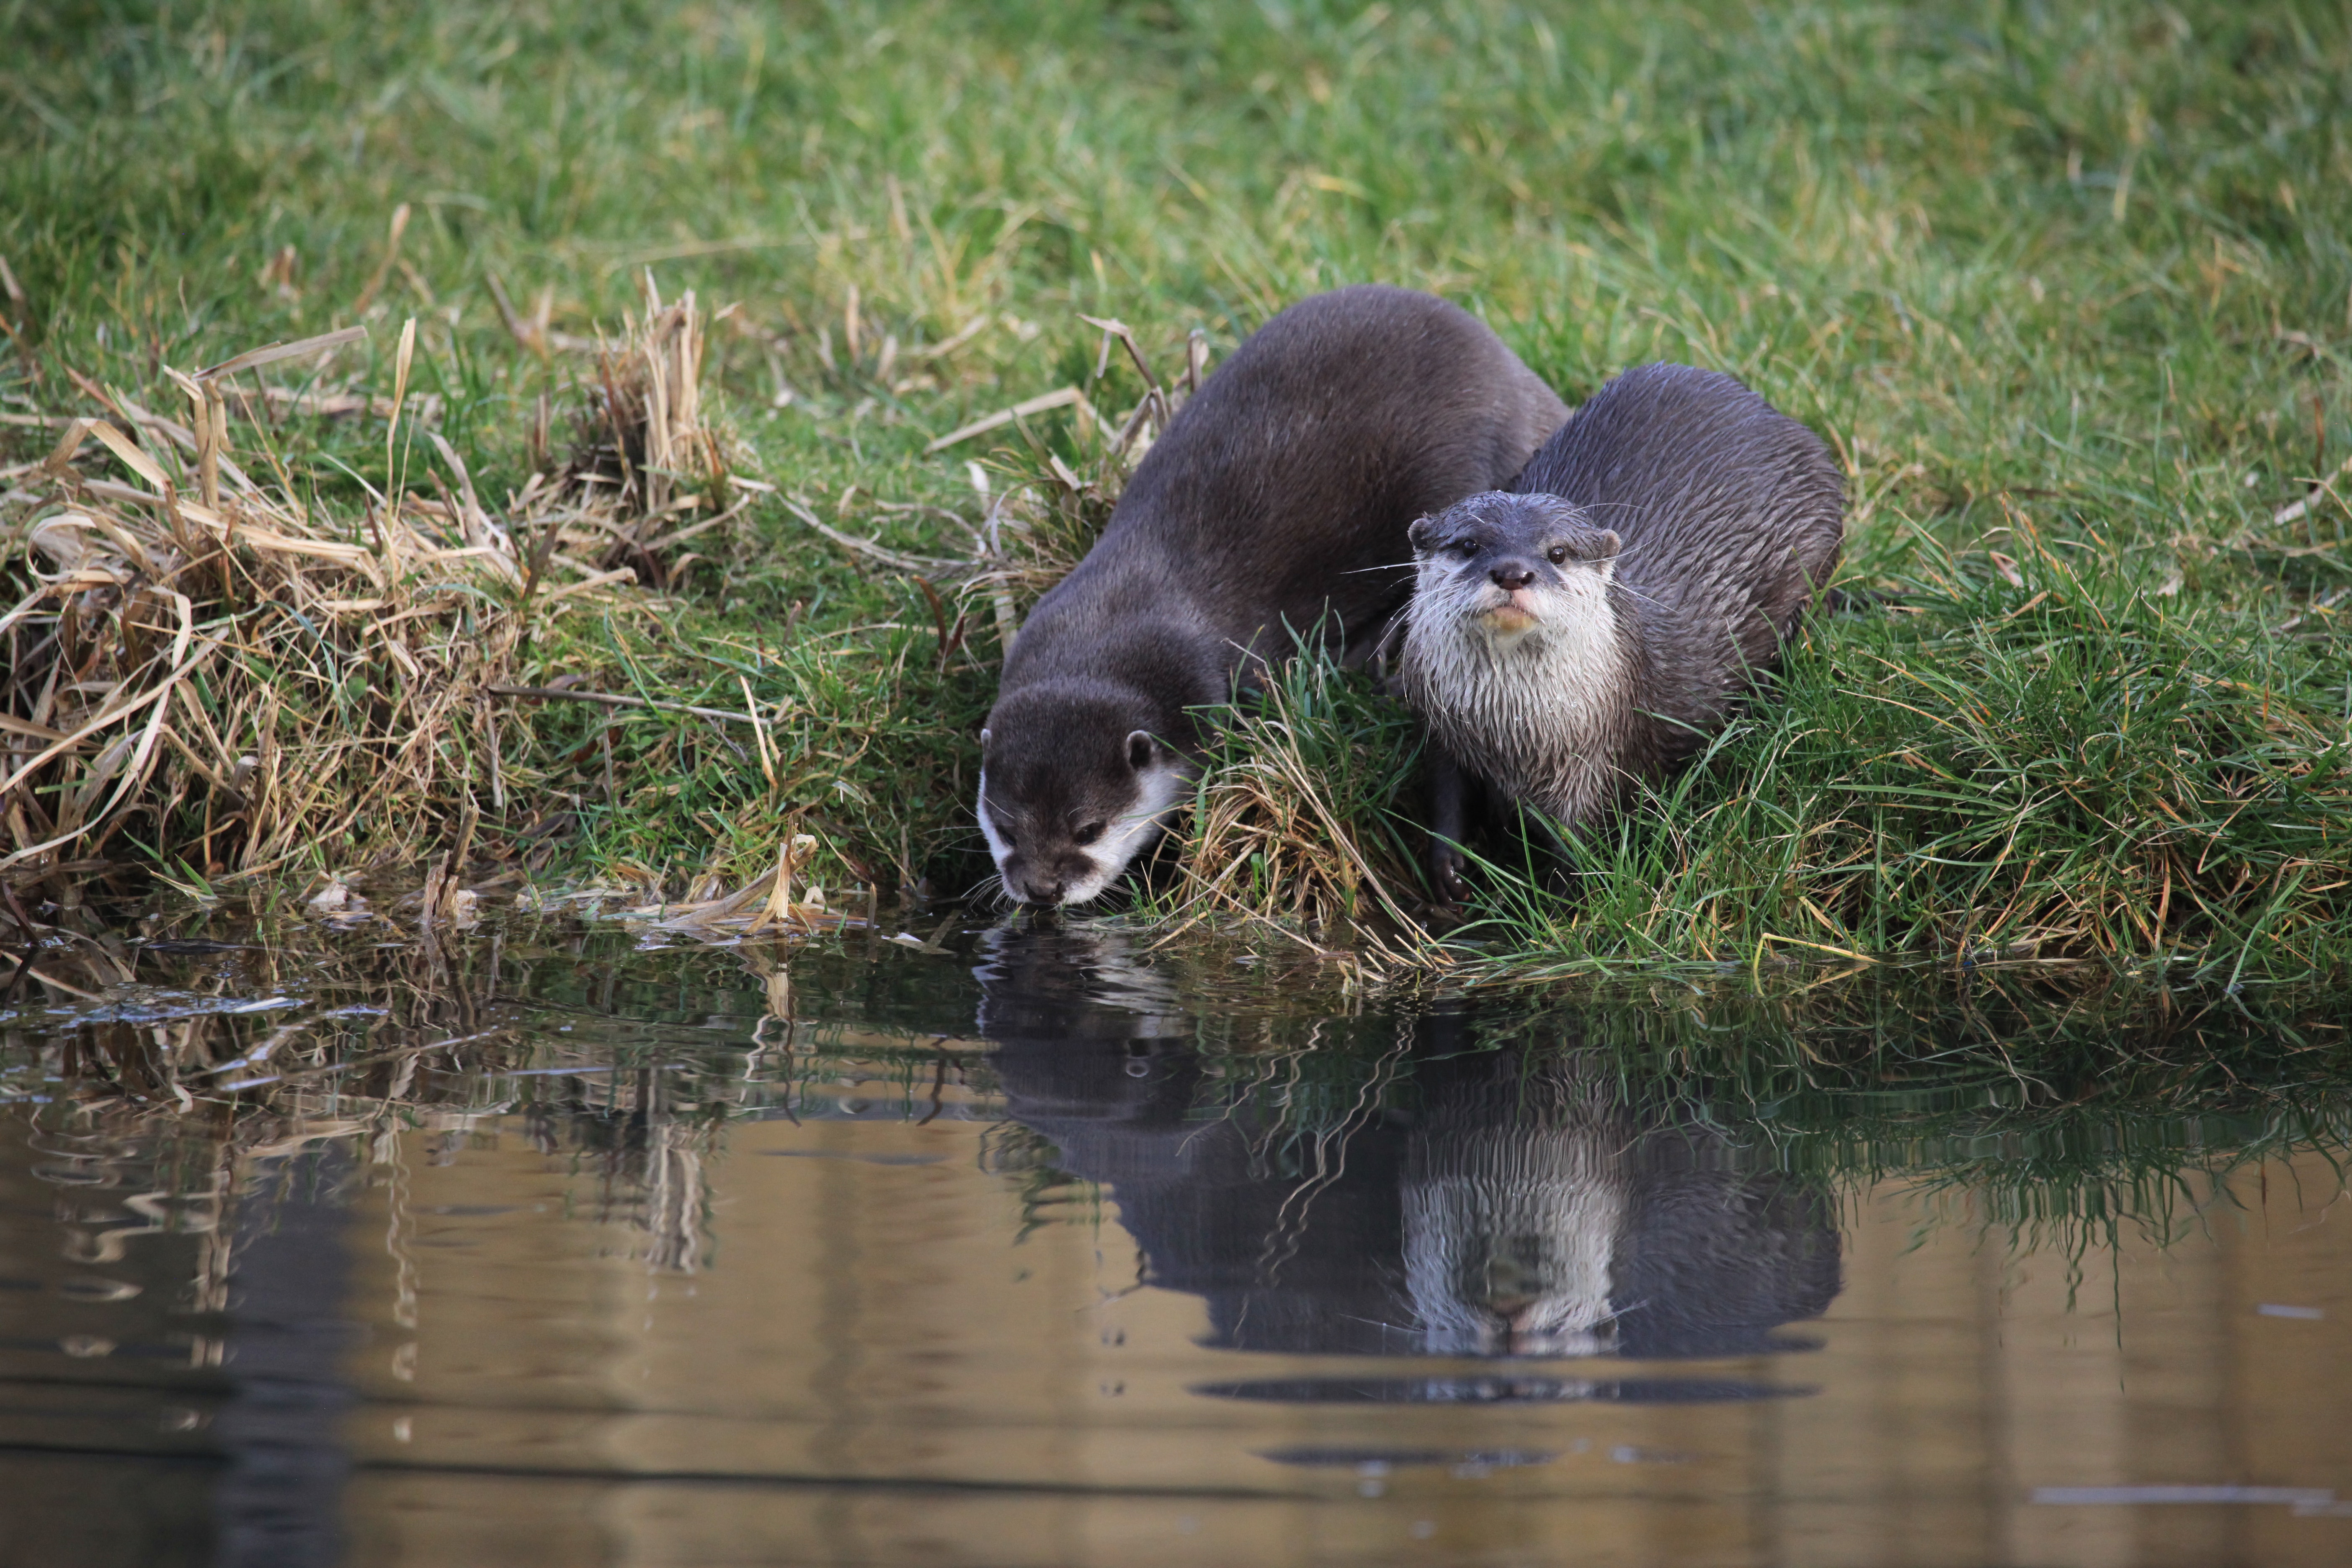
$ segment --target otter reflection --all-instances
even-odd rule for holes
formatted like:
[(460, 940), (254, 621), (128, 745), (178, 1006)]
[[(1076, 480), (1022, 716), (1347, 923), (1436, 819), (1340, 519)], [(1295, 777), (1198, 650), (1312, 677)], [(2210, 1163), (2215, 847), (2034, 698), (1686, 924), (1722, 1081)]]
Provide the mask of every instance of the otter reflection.
[[(1728, 1357), (1801, 1347), (1770, 1331), (1823, 1311), (1839, 1289), (1838, 1234), (1827, 1197), (1781, 1175), (1742, 1173), (1723, 1134), (1661, 1124), (1629, 1110), (1569, 1027), (1545, 1050), (1475, 1049), (1467, 1017), (1332, 1020), (1318, 1056), (1356, 1076), (1322, 1086), (1332, 1110), (1318, 1118), (1282, 1113), (1262, 1085), (1224, 1076), (1192, 1046), (1195, 1024), (1170, 986), (1111, 937), (1033, 929), (997, 933), (985, 953), (979, 1031), (992, 1041), (1010, 1114), (1056, 1145), (1064, 1169), (1108, 1186), (1156, 1285), (1206, 1300), (1213, 1347), (1299, 1352), (1523, 1356)], [(1300, 1105), (1309, 1086), (1293, 1081), (1287, 1098)]]
[(1402, 1194), (1402, 1250), (1407, 1287), (1428, 1350), (1445, 1353), (1582, 1355), (1611, 1350), (1619, 1315), (1612, 1294), (1618, 1244), (1628, 1229), (1635, 1132), (1573, 1057), (1552, 1057), (1505, 1077), (1516, 1061), (1490, 1051), (1475, 1061), (1486, 1073), (1464, 1084), (1460, 1071), (1432, 1076), (1454, 1079), (1409, 1134)]

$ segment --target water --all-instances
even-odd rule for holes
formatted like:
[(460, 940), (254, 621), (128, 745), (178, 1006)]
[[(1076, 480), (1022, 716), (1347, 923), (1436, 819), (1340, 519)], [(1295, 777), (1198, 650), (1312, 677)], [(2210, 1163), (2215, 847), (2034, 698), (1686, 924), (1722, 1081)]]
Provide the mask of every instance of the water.
[(2133, 994), (2058, 1008), (2028, 987), (1943, 996), (1819, 991), (1769, 1004), (1678, 990), (1611, 999), (1369, 997), (1276, 953), (1199, 946), (1160, 955), (1100, 932), (950, 931), (929, 952), (850, 936), (797, 949), (643, 946), (619, 927), (510, 923), (425, 948), (378, 922), (335, 933), (212, 910), (41, 961), (58, 981), (0, 1018), (0, 1563), (960, 1563), (2288, 1564), (2352, 1557), (2352, 1233), (2340, 1205), (2340, 1032)]

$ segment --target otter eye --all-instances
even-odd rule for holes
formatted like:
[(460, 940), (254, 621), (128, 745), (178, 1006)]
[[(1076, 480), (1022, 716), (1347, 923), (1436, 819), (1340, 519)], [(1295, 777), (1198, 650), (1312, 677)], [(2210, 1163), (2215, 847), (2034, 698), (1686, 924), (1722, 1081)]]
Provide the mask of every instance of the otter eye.
[(1566, 545), (1556, 545), (1548, 552), (1548, 559), (1554, 564), (1563, 564), (1570, 553)]
[(1080, 847), (1089, 846), (1099, 838), (1106, 825), (1100, 821), (1093, 821), (1081, 826), (1073, 833), (1073, 841)]
[(1475, 558), (1479, 552), (1479, 548), (1475, 542), (1465, 539), (1454, 542), (1449, 547), (1452, 552), (1465, 560)]

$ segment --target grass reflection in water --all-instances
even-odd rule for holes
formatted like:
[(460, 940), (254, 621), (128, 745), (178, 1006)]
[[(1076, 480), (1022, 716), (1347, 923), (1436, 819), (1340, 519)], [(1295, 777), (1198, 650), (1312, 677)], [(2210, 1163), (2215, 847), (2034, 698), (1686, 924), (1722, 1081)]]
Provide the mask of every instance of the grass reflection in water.
[[(2117, 980), (2066, 991), (2026, 970), (1937, 992), (1867, 975), (1780, 990), (1351, 990), (1309, 963), (1205, 943), (1152, 952), (1112, 930), (1017, 925), (950, 933), (944, 956), (838, 935), (809, 942), (643, 948), (616, 925), (501, 917), (428, 947), (253, 906), (188, 910), (40, 958), (54, 984), (0, 1016), (0, 1086), (14, 1124), (0, 1373), (16, 1391), (0, 1439), (225, 1465), (211, 1510), (308, 1508), (327, 1540), (359, 1477), (535, 1465), (569, 1476), (758, 1476), (811, 1483), (1240, 1487), (1580, 1487), (1584, 1465), (1672, 1476), (1694, 1497), (1751, 1484), (1719, 1470), (1735, 1430), (1795, 1466), (1876, 1386), (1856, 1351), (1900, 1327), (1889, 1284), (1931, 1266), (1887, 1252), (1886, 1204), (1955, 1228), (2004, 1282), (2059, 1258), (2067, 1346), (2116, 1334), (2072, 1294), (2105, 1248), (2123, 1300), (2137, 1257), (2170, 1244), (2189, 1277), (2284, 1160), (2309, 1184), (2344, 1142), (2347, 1074), (2328, 999), (2273, 993), (2197, 998)], [(2312, 1477), (2093, 1467), (2018, 1468), (2034, 1487), (2311, 1482)], [(2284, 1285), (2226, 1319), (2272, 1337), (2330, 1332), (2329, 1302)], [(1925, 1308), (2027, 1330), (1944, 1280)], [(1896, 1335), (1906, 1377), (1943, 1364)]]

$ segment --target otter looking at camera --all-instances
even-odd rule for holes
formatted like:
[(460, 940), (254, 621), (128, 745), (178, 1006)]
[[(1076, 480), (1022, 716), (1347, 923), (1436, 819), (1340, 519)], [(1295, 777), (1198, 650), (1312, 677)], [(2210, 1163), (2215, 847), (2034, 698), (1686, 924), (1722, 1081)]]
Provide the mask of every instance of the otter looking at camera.
[(1612, 380), (1538, 452), (1509, 490), (1475, 494), (1411, 526), (1418, 581), (1405, 618), (1400, 686), (1433, 736), (1432, 866), (1441, 893), (1460, 897), (1466, 769), (1508, 798), (1570, 827), (1589, 822), (1616, 805), (1633, 784), (1691, 755), (1719, 730), (1735, 701), (1778, 662), (1781, 645), (1834, 569), (1842, 539), (1842, 477), (1818, 437), (1727, 374), (1653, 363)]
[(1071, 574), (1041, 599), (1014, 639), (982, 738), (978, 816), (1006, 895), (1046, 907), (1082, 904), (1105, 892), (1191, 790), (1198, 708), (1225, 701), (1290, 650), (1293, 635), (1325, 637), (1347, 653), (1363, 653), (1412, 587), (1404, 531), (1414, 517), (1508, 480), (1568, 415), (1565, 405), (1475, 316), (1425, 293), (1368, 284), (1310, 298), (1272, 318), (1205, 382), (1138, 466), (1099, 540)]

